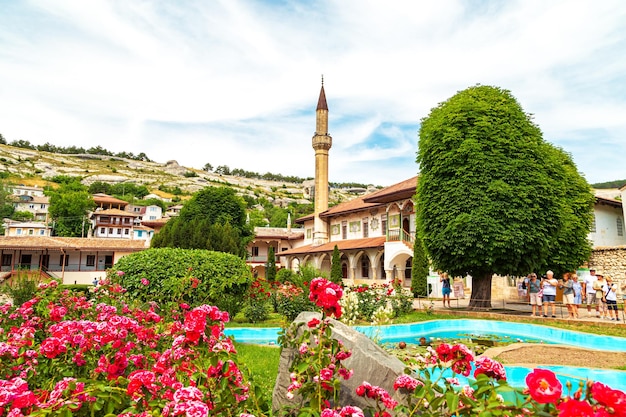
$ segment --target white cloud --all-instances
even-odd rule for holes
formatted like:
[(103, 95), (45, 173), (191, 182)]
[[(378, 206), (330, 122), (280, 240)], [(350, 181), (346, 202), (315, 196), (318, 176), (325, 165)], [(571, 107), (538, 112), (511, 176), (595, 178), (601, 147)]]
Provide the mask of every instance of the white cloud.
[[(428, 2), (398, 1), (286, 2), (278, 4), (255, 1), (123, 2), (60, 0), (53, 2), (22, 2), (9, 5), (0, 17), (0, 77), (5, 80), (0, 87), (0, 131), (8, 140), (23, 139), (36, 143), (48, 141), (58, 145), (102, 146), (113, 151), (144, 152), (156, 160), (176, 159), (182, 164), (201, 167), (204, 163), (302, 176), (314, 175), (311, 141), (320, 76), (323, 72), (330, 110), (331, 158), (331, 180), (371, 182), (384, 185), (415, 175), (416, 125), (435, 106), (458, 91), (477, 83), (501, 86), (512, 91), (527, 112), (533, 113), (547, 140), (566, 148), (591, 182), (626, 178), (626, 166), (614, 155), (625, 155), (626, 59), (626, 10), (619, 1), (454, 1)], [(385, 137), (385, 145), (376, 144), (372, 137)], [(589, 165), (610, 161), (599, 170)]]

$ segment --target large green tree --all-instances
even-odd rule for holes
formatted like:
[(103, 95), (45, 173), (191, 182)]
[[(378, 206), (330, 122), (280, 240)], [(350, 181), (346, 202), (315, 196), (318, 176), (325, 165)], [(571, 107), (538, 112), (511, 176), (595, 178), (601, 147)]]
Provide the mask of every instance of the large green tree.
[(157, 235), (152, 239), (151, 246), (155, 248), (162, 247), (175, 247), (189, 249), (205, 249), (222, 252), (231, 253), (241, 257), (246, 257), (246, 246), (253, 237), (253, 230), (246, 222), (245, 203), (241, 197), (237, 196), (232, 188), (226, 187), (207, 187), (195, 194), (182, 208), (179, 216), (169, 221)]
[(86, 236), (90, 223), (88, 217), (88, 213), (96, 207), (92, 197), (87, 190), (87, 187), (81, 184), (79, 179), (69, 179), (61, 184), (57, 189), (50, 189), (45, 191), (49, 198), (49, 215), (54, 224), (54, 234), (58, 236), (69, 237), (82, 237)]
[(418, 232), (434, 268), (447, 271), (453, 276), (469, 274), (473, 276), (470, 309), (490, 308), (492, 274), (520, 275), (550, 267), (560, 270), (573, 270), (587, 260), (591, 249), (587, 236), (590, 229), (594, 198), (589, 185), (578, 172), (569, 155), (543, 140), (541, 131), (508, 90), (488, 86), (474, 86), (458, 93), (432, 110), (421, 123), (417, 160), (420, 170), (416, 199)]

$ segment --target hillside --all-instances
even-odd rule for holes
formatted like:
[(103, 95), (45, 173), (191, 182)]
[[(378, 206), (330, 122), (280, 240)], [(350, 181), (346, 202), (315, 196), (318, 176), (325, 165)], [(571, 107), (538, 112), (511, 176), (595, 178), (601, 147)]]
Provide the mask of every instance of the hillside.
[[(164, 163), (140, 161), (111, 156), (87, 154), (73, 155), (53, 153), (10, 146), (0, 144), (0, 173), (4, 172), (8, 174), (7, 180), (12, 183), (43, 187), (51, 184), (46, 180), (58, 175), (80, 176), (86, 186), (98, 181), (114, 184), (127, 182), (144, 185), (152, 192), (167, 197), (174, 196), (159, 190), (170, 190), (178, 187), (183, 193), (182, 199), (207, 186), (216, 186), (225, 185), (233, 187), (239, 195), (246, 195), (257, 198), (264, 197), (278, 206), (285, 206), (293, 202), (300, 204), (311, 204), (309, 190), (313, 184), (313, 180), (302, 183), (281, 182), (218, 174), (181, 166), (175, 161), (168, 161)], [(331, 189), (330, 205), (351, 199), (364, 192), (370, 192), (376, 190), (372, 188), (367, 190)]]

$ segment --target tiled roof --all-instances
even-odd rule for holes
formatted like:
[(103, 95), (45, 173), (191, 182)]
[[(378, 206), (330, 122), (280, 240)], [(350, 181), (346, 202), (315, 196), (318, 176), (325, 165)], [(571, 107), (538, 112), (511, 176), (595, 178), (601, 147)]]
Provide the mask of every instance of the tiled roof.
[(68, 249), (81, 250), (85, 251), (90, 250), (109, 250), (132, 251), (138, 251), (146, 249), (145, 241), (141, 240), (122, 239), (106, 238), (108, 239), (94, 238), (47, 237), (44, 236), (34, 237), (0, 236), (0, 249), (49, 249), (53, 250)]
[(104, 210), (98, 210), (93, 213), (93, 215), (103, 215), (101, 214), (117, 216), (130, 217), (137, 217), (141, 215), (133, 213), (127, 211), (116, 209), (106, 209)]
[(417, 181), (417, 175), (401, 182), (385, 188), (364, 197), (364, 201), (370, 203), (383, 203), (410, 198), (416, 193)]
[(123, 200), (119, 199), (116, 198), (103, 193), (97, 193), (93, 195), (93, 197), (94, 201), (98, 204), (103, 203), (111, 203), (115, 204), (128, 205), (129, 203)]
[(618, 200), (610, 198), (596, 196), (596, 202), (601, 204), (605, 204), (610, 206), (622, 208), (622, 202)]
[(278, 256), (308, 254), (332, 252), (335, 246), (336, 245), (340, 251), (355, 249), (380, 248), (383, 249), (386, 239), (385, 235), (379, 237), (342, 240), (329, 242), (318, 246), (311, 245), (307, 245), (287, 250), (279, 253)]

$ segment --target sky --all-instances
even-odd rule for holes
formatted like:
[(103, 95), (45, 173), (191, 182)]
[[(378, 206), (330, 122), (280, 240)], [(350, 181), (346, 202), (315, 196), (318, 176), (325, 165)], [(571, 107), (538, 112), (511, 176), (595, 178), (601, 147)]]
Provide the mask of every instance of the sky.
[(0, 0), (0, 132), (7, 141), (26, 140), (36, 145), (48, 142), (58, 146), (101, 146), (113, 152), (143, 153), (157, 162), (175, 160), (183, 166), (201, 168), (206, 164), (303, 177), (314, 177), (314, 151), (311, 145), (322, 74), (329, 110), (329, 133), (333, 138), (329, 166), (329, 181), (390, 185), (416, 175), (420, 167), (415, 163), (420, 122), (434, 107), (465, 88), (479, 84), (496, 86), (509, 90), (540, 127), (545, 140), (567, 151), (589, 183), (626, 179), (626, 6), (622, 0), (490, 0), (384, 1), (356, 0), (315, 1), (207, 0), (151, 1), (129, 0)]

